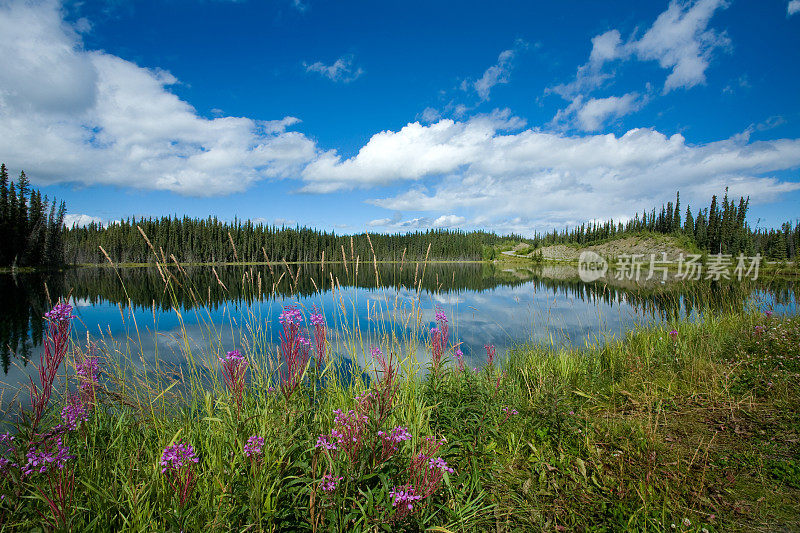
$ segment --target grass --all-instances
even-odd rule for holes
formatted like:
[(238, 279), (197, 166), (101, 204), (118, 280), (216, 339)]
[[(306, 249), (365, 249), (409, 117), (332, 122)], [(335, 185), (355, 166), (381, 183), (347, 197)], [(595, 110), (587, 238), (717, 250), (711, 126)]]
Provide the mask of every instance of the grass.
[[(62, 436), (71, 456), (64, 468), (27, 476), (7, 464), (0, 473), (0, 531), (540, 531), (787, 531), (800, 529), (800, 398), (795, 387), (800, 374), (800, 318), (769, 316), (752, 311), (702, 315), (703, 319), (640, 327), (619, 340), (580, 349), (524, 345), (478, 371), (459, 370), (452, 358), (457, 340), (451, 337), (443, 365), (420, 373), (428, 347), (398, 333), (392, 324), (399, 321), (418, 332), (426, 328), (419, 304), (374, 310), (370, 341), (352, 318), (356, 304), (339, 297), (335, 330), (327, 339), (333, 356), (319, 369), (311, 362), (301, 389), (287, 398), (276, 378), (276, 346), (269, 342), (264, 317), (253, 314), (231, 318), (229, 325), (204, 323), (206, 342), (202, 349), (184, 337), (177, 339), (187, 363), (177, 368), (142, 360), (134, 345), (121, 350), (112, 341), (99, 345), (102, 373), (88, 420)], [(230, 326), (249, 365), (241, 410), (220, 376), (223, 331)], [(358, 414), (358, 447), (341, 444), (335, 453), (316, 446), (320, 436), (345, 427), (335, 412)], [(175, 473), (161, 471), (162, 449), (178, 441), (193, 445), (199, 462)], [(412, 513), (393, 505), (393, 493), (413, 482), (416, 471), (432, 476), (430, 495), (414, 502)], [(370, 360), (363, 375), (348, 365), (374, 345), (398, 360), (393, 381)], [(8, 460), (23, 464), (28, 443), (38, 440), (23, 423), (10, 424), (16, 433), (15, 448), (0, 451)], [(384, 459), (384, 439), (377, 432), (403, 426), (412, 435)], [(414, 468), (419, 453), (444, 460), (454, 470)], [(251, 435), (265, 438), (260, 456), (246, 458), (243, 447)], [(74, 392), (74, 369), (87, 348), (74, 344), (68, 356)], [(191, 473), (191, 490), (183, 502), (172, 483)], [(54, 398), (48, 415), (55, 425), (66, 398)], [(341, 478), (333, 491), (322, 490), (326, 475)], [(446, 442), (431, 454), (427, 437)]]

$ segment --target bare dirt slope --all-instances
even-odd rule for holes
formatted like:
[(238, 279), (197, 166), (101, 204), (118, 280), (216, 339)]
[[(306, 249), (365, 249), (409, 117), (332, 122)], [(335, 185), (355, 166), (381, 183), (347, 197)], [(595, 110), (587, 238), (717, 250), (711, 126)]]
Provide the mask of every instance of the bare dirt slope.
[(577, 261), (581, 252), (585, 250), (591, 250), (608, 259), (614, 258), (624, 254), (642, 254), (646, 257), (653, 253), (660, 259), (662, 253), (667, 253), (667, 260), (675, 260), (681, 252), (686, 256), (692, 252), (680, 246), (675, 239), (665, 236), (634, 236), (610, 241), (602, 244), (583, 247), (578, 247), (563, 245), (555, 245), (541, 248), (540, 250), (544, 259), (559, 261)]

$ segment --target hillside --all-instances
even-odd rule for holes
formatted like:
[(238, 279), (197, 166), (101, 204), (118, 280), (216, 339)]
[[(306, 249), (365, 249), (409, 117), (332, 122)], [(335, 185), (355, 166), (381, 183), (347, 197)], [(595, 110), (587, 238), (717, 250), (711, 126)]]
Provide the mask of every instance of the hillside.
[(689, 243), (668, 235), (661, 235), (647, 234), (613, 239), (597, 244), (582, 246), (575, 244), (566, 245), (561, 244), (542, 247), (530, 252), (529, 246), (523, 244), (510, 251), (503, 252), (504, 256), (532, 258), (540, 253), (543, 260), (550, 261), (577, 262), (581, 252), (587, 250), (593, 251), (608, 259), (618, 257), (624, 254), (642, 254), (646, 256), (650, 254), (656, 254), (660, 258), (662, 253), (667, 253), (667, 260), (674, 260), (682, 253), (686, 255), (697, 252), (696, 248)]

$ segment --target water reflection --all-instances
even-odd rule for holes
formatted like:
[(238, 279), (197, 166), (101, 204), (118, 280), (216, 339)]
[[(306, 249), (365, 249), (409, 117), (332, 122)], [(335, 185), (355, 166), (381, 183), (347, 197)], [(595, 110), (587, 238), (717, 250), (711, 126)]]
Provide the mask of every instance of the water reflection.
[[(774, 281), (648, 285), (596, 283), (582, 283), (571, 267), (500, 268), (490, 264), (407, 263), (403, 264), (359, 263), (206, 267), (81, 268), (51, 273), (0, 274), (0, 299), (4, 306), (0, 321), (0, 353), (5, 381), (13, 387), (23, 380), (28, 360), (38, 360), (44, 323), (42, 317), (53, 299), (68, 296), (77, 310), (76, 334), (84, 339), (87, 332), (107, 345), (107, 349), (132, 360), (162, 359), (180, 365), (185, 356), (184, 332), (191, 340), (188, 346), (199, 351), (215, 342), (222, 347), (238, 346), (249, 336), (254, 324), (271, 324), (262, 345), (272, 349), (281, 305), (294, 301), (307, 308), (317, 304), (324, 310), (335, 336), (342, 341), (356, 331), (362, 345), (389, 334), (411, 341), (412, 332), (429, 328), (437, 304), (453, 317), (452, 330), (472, 367), (482, 364), (484, 344), (495, 344), (499, 353), (522, 341), (565, 342), (576, 345), (621, 333), (639, 323), (742, 305), (752, 297), (781, 311), (794, 308), (796, 295), (792, 281)], [(408, 319), (413, 309), (420, 310), (418, 330)], [(401, 309), (393, 322), (385, 320), (392, 309)], [(424, 346), (418, 346), (418, 357), (425, 359)]]

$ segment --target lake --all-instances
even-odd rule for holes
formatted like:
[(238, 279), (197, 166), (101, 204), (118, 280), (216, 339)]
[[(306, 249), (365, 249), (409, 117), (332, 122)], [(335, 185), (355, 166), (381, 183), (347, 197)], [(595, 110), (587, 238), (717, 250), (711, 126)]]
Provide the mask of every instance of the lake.
[(3, 303), (0, 337), (5, 401), (23, 382), (42, 352), (43, 315), (55, 298), (66, 297), (75, 308), (74, 338), (96, 343), (107, 352), (138, 365), (157, 359), (181, 368), (187, 349), (202, 350), (214, 344), (226, 350), (235, 348), (256, 349), (252, 338), (258, 337), (259, 345), (273, 351), (279, 330), (278, 317), (284, 306), (297, 304), (308, 314), (316, 305), (325, 315), (335, 351), (362, 354), (391, 335), (416, 348), (417, 356), (423, 363), (428, 355), (423, 343), (438, 307), (449, 316), (452, 338), (461, 344), (467, 366), (478, 367), (485, 361), (485, 344), (494, 344), (500, 357), (514, 346), (527, 341), (578, 346), (619, 337), (635, 326), (698, 313), (702, 308), (719, 309), (748, 302), (779, 313), (794, 310), (797, 299), (793, 281), (667, 283), (654, 285), (582, 283), (574, 268), (565, 266), (514, 267), (480, 263), (359, 263), (339, 264), (135, 267), (127, 268), (89, 267), (49, 273), (0, 274), (0, 299)]

